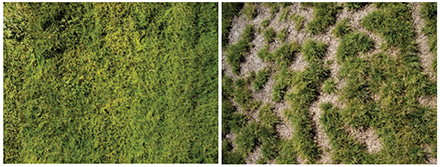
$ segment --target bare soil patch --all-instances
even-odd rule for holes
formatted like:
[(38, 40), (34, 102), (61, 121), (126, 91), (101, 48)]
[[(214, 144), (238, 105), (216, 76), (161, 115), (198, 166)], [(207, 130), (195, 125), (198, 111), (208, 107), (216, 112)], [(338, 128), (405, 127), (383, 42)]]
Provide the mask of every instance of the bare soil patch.
[(257, 146), (245, 159), (246, 164), (257, 164), (257, 162), (261, 157), (262, 159), (262, 154), (260, 146)]
[(367, 149), (370, 154), (375, 153), (382, 149), (382, 144), (379, 138), (375, 133), (373, 129), (369, 128), (363, 128), (355, 129), (351, 127), (349, 127), (344, 130), (347, 132), (352, 136), (362, 143), (366, 144), (367, 148)]
[(431, 146), (425, 144), (424, 146), (423, 144), (423, 148), (426, 152), (426, 155), (425, 155), (427, 159), (427, 162), (425, 163), (430, 164), (437, 164), (437, 159), (433, 157), (432, 157), (431, 153), (432, 155), (432, 151)]
[(436, 82), (437, 78), (435, 72), (430, 68), (435, 55), (431, 52), (430, 53), (430, 48), (428, 42), (428, 36), (425, 35), (422, 31), (423, 27), (426, 25), (421, 13), (421, 5), (420, 1), (415, 3), (411, 3), (411, 13), (413, 21), (413, 25), (415, 29), (416, 35), (416, 41), (420, 49), (420, 53), (419, 54), (424, 73), (426, 73), (429, 77), (431, 79)]

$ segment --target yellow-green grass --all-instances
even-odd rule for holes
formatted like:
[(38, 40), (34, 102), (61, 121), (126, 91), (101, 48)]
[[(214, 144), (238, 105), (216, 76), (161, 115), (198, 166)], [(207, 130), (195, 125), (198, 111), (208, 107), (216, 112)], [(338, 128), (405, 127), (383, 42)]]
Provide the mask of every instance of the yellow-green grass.
[(218, 110), (217, 62), (218, 40), (218, 3), (4, 3), (4, 123), (4, 163), (218, 163)]

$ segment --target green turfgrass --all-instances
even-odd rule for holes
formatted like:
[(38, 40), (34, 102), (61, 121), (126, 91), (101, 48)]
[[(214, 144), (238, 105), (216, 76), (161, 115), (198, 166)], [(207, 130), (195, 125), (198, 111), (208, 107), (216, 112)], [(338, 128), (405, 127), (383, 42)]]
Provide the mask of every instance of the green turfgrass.
[(336, 25), (332, 32), (335, 36), (341, 38), (351, 32), (352, 32), (352, 28), (348, 25), (349, 21), (349, 19), (347, 18), (342, 21), (336, 24)]
[(4, 3), (4, 142), (4, 163), (217, 163), (218, 152), (217, 71), (217, 15), (217, 3)]
[(340, 9), (340, 8), (342, 8), (335, 3), (331, 2), (319, 3), (321, 2), (313, 3), (309, 2), (307, 3), (301, 3), (305, 6), (309, 6), (313, 7), (314, 13), (314, 19), (309, 22), (307, 26), (306, 31), (311, 33), (314, 34), (322, 33), (328, 26), (332, 26), (336, 21), (336, 15)]

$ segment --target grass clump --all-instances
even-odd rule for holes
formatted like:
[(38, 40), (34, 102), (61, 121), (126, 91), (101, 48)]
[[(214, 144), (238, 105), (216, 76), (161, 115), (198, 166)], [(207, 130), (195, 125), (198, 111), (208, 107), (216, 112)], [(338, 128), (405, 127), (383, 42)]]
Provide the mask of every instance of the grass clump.
[(278, 69), (282, 69), (288, 66), (294, 59), (295, 53), (296, 53), (300, 51), (301, 46), (294, 42), (293, 43), (285, 44), (284, 44), (277, 49), (272, 55), (272, 62), (273, 60), (276, 64)]
[(267, 45), (261, 49), (260, 50), (257, 54), (258, 57), (263, 60), (268, 61), (273, 61), (277, 65), (277, 69), (281, 69), (288, 66), (294, 59), (294, 55), (301, 50), (301, 46), (296, 43), (291, 43), (287, 44), (284, 44), (277, 49), (274, 53), (270, 53), (268, 50), (268, 45)]
[(340, 63), (344, 62), (345, 59), (355, 56), (358, 52), (362, 52), (364, 53), (370, 50), (374, 45), (373, 41), (364, 34), (359, 32), (354, 32), (356, 33), (351, 33), (345, 36), (342, 40), (340, 46), (339, 46), (336, 54), (338, 57)]
[(324, 3), (320, 2), (316, 2), (318, 3), (313, 3), (309, 4), (314, 8), (315, 15), (314, 13), (314, 19), (309, 22), (307, 26), (306, 31), (311, 33), (314, 34), (322, 33), (326, 28), (336, 23), (336, 15), (341, 7), (336, 4), (337, 3), (327, 2)]
[(323, 43), (319, 43), (315, 41), (311, 40), (307, 40), (309, 41), (306, 41), (302, 48), (303, 55), (308, 62), (316, 63), (321, 62), (323, 57), (324, 57), (327, 50), (327, 44)]
[(345, 5), (350, 11), (355, 11), (362, 8), (367, 5), (368, 5), (368, 2), (346, 2)]
[(286, 21), (288, 14), (289, 16), (290, 9), (289, 8), (285, 8), (285, 10), (284, 8), (279, 18), (279, 22), (281, 22)]
[(246, 115), (235, 113), (236, 109), (231, 103), (229, 100), (229, 99), (224, 98), (222, 101), (222, 122), (223, 120), (222, 127), (222, 136), (224, 137), (229, 131), (236, 132), (237, 132), (247, 124), (247, 120), (245, 116)]
[(348, 17), (347, 19), (346, 17), (345, 19), (338, 23), (336, 25), (332, 32), (335, 36), (341, 38), (348, 34), (352, 31), (351, 27), (348, 25), (349, 21)]
[(256, 78), (256, 79), (253, 84), (254, 88), (256, 91), (260, 91), (264, 86), (269, 79), (271, 73), (270, 72), (270, 68), (266, 68), (266, 69), (261, 70), (257, 73)]
[(245, 162), (241, 155), (237, 152), (232, 152), (232, 146), (230, 142), (228, 140), (224, 139), (222, 141), (222, 164), (245, 164)]
[(234, 89), (234, 84), (233, 80), (229, 77), (225, 75), (222, 76), (224, 76), (222, 80), (222, 96), (228, 99), (231, 98), (232, 93), (233, 95)]
[(335, 89), (336, 89), (335, 85), (335, 81), (331, 79), (327, 80), (326, 80), (323, 85), (323, 92), (329, 94), (334, 93)]
[(248, 88), (249, 84), (252, 80), (250, 78), (252, 77), (250, 77), (246, 79), (242, 78), (237, 79), (234, 84), (235, 84), (234, 101), (240, 105), (240, 106), (243, 110), (247, 110), (251, 109), (254, 110), (258, 108), (260, 106), (261, 102), (253, 101), (250, 89)]
[(260, 108), (258, 115), (258, 116), (260, 120), (262, 125), (268, 128), (275, 128), (275, 125), (279, 123), (280, 121), (278, 117), (273, 111), (272, 106), (271, 108), (270, 104), (266, 104), (261, 107)]
[(290, 16), (290, 20), (292, 20), (294, 24), (295, 29), (298, 31), (300, 31), (303, 25), (304, 21), (304, 17), (299, 15), (293, 14)]
[[(260, 125), (260, 129), (261, 129), (259, 133), (261, 142), (262, 142), (261, 149), (263, 158), (267, 160), (271, 160), (275, 158), (279, 155), (279, 149), (278, 147), (279, 143), (279, 139), (276, 132), (275, 128), (270, 128), (263, 126)], [(276, 118), (271, 118), (274, 119), (278, 119)]]
[(246, 42), (248, 43), (252, 41), (254, 37), (254, 29), (252, 25), (247, 25), (244, 30), (242, 35), (242, 39)]
[(297, 156), (296, 148), (295, 144), (294, 139), (290, 139), (290, 140), (280, 142), (280, 148), (279, 155), (276, 159), (276, 163), (279, 164), (297, 164), (297, 160), (296, 162)]
[(235, 81), (236, 90), (234, 93), (234, 101), (238, 103), (239, 105), (243, 106), (248, 103), (251, 99), (251, 95), (250, 91), (247, 87), (247, 81), (244, 79), (240, 78)]
[(269, 8), (270, 8), (270, 13), (272, 14), (271, 19), (273, 19), (275, 12), (276, 14), (279, 10), (278, 4), (274, 2), (265, 2), (267, 3), (263, 3), (263, 5)]
[(257, 55), (260, 59), (268, 61), (272, 60), (272, 55), (268, 50), (268, 45), (264, 46), (266, 47), (261, 48), (259, 52), (258, 51)]
[(264, 26), (262, 27), (267, 28), (269, 26), (270, 22), (270, 20), (266, 19), (262, 21), (261, 26)]
[(272, 97), (274, 102), (279, 102), (284, 99), (284, 96), (287, 88), (290, 82), (289, 79), (291, 75), (286, 67), (285, 69), (280, 70), (280, 72), (275, 75), (275, 79), (276, 83), (274, 87), (273, 86)]
[(224, 47), (228, 44), (229, 40), (228, 36), (229, 34), (229, 30), (230, 30), (233, 17), (236, 16), (243, 7), (244, 5), (244, 3), (227, 2), (223, 2), (222, 5), (222, 46)]
[(282, 42), (287, 38), (287, 29), (285, 28), (283, 29), (282, 29), (280, 33), (277, 34), (277, 37), (281, 43)]
[(247, 16), (248, 20), (249, 20), (253, 19), (256, 15), (256, 11), (255, 6), (253, 3), (245, 3), (243, 11), (246, 16)]
[(12, 34), (4, 37), (4, 77), (4, 144), (4, 163), (218, 163), (218, 157), (218, 81), (217, 57), (218, 35), (218, 3), (4, 3), (4, 24), (5, 32)]
[(250, 47), (249, 44), (242, 40), (240, 40), (237, 44), (231, 45), (227, 48), (228, 52), (226, 55), (226, 59), (228, 63), (232, 66), (232, 72), (237, 75), (240, 73), (240, 65), (244, 60), (244, 54), (247, 53)]
[(248, 52), (251, 47), (251, 44), (249, 44), (252, 40), (254, 37), (254, 31), (252, 25), (247, 25), (241, 37), (241, 38), (237, 44), (231, 45), (227, 48), (226, 60), (232, 67), (232, 72), (237, 75), (240, 73), (240, 65), (244, 60), (244, 54)]
[(263, 33), (266, 43), (269, 44), (275, 40), (276, 33), (272, 27), (270, 28), (264, 32), (264, 35)]
[(235, 142), (237, 146), (237, 151), (244, 157), (251, 152), (252, 152), (253, 149), (260, 144), (261, 144), (261, 142), (259, 138), (260, 136), (259, 131), (260, 131), (257, 123), (252, 122), (241, 130), (239, 134), (237, 134), (237, 136), (235, 140)]

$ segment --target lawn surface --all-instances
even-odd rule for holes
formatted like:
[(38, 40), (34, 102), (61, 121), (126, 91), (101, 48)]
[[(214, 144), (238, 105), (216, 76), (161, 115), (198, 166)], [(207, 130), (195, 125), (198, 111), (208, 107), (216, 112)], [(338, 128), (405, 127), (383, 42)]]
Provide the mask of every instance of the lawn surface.
[(4, 163), (218, 163), (218, 79), (218, 3), (4, 3), (4, 110), (3, 121), (4, 151)]

